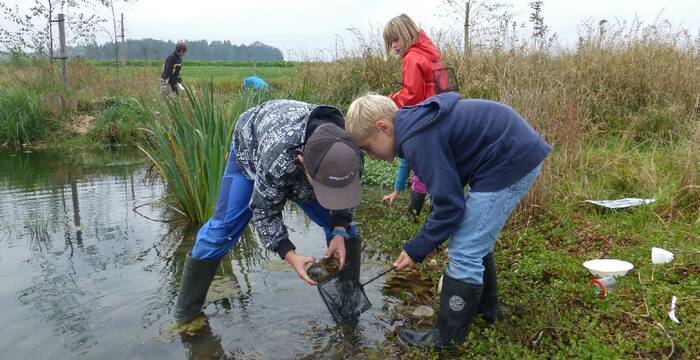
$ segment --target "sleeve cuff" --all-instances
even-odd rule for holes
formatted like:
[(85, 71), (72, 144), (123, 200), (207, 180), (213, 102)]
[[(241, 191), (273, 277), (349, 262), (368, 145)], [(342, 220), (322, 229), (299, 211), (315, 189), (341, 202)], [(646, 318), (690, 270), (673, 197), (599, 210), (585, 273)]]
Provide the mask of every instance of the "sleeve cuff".
[(346, 229), (346, 231), (348, 230), (350, 221), (347, 217), (340, 215), (331, 215), (330, 223), (331, 229), (337, 227), (342, 227)]
[(404, 250), (414, 262), (419, 263), (420, 263), (424, 260), (428, 253), (424, 253), (423, 249), (420, 249), (414, 244), (415, 240), (408, 242), (404, 247)]
[(288, 239), (283, 239), (285, 240), (280, 241), (275, 249), (275, 250), (280, 257), (284, 260), (285, 257), (288, 252), (296, 249), (292, 242)]

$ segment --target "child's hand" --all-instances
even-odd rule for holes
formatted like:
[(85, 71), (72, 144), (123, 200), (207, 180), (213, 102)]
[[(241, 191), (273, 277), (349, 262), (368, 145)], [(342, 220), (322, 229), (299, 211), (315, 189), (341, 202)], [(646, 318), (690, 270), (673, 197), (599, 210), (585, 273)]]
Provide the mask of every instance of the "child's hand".
[(398, 190), (394, 190), (393, 192), (387, 195), (382, 198), (382, 203), (384, 203), (388, 202), (388, 203), (390, 206), (394, 204), (392, 203), (399, 197), (400, 191)]
[(393, 264), (394, 267), (396, 267), (396, 271), (401, 271), (405, 269), (413, 267), (415, 263), (405, 251), (402, 251), (398, 258), (397, 259)]
[(312, 263), (316, 263), (319, 261), (315, 258), (306, 256), (296, 253), (293, 249), (285, 254), (285, 259), (293, 268), (302, 279), (308, 284), (313, 286), (318, 284), (308, 276), (306, 269), (306, 264)]
[(346, 258), (346, 254), (345, 241), (343, 236), (339, 235), (335, 235), (331, 241), (329, 245), (325, 254), (326, 257), (333, 256), (339, 261), (339, 270), (342, 270)]

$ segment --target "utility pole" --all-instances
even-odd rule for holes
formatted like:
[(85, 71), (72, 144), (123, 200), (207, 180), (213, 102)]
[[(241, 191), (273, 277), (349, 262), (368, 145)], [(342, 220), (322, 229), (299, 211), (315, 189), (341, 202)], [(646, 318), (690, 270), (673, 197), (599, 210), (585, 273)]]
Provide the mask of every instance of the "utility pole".
[(126, 54), (125, 45), (124, 25), (124, 16), (122, 12), (121, 15), (121, 20), (120, 24), (121, 28), (121, 36), (120, 34), (121, 40), (121, 57), (123, 63), (126, 59), (126, 57), (125, 52)]
[(66, 53), (65, 29), (64, 22), (64, 14), (59, 12), (57, 23), (58, 21), (59, 30), (61, 62), (63, 80), (64, 86), (64, 90), (68, 90), (68, 79), (66, 63), (67, 58)]

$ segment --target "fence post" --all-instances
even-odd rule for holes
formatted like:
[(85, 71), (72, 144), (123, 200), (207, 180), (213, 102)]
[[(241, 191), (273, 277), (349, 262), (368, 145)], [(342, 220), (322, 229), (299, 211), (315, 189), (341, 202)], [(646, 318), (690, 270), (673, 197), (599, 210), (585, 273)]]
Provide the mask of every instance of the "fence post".
[(68, 90), (68, 78), (66, 62), (67, 58), (66, 53), (65, 28), (64, 23), (64, 14), (60, 13), (59, 12), (58, 17), (59, 34), (60, 42), (60, 47), (62, 74), (64, 86), (64, 90)]
[(121, 15), (121, 19), (120, 23), (121, 33), (119, 36), (121, 39), (120, 57), (122, 61), (123, 65), (125, 63), (126, 59), (125, 38), (124, 29), (124, 16), (122, 12)]

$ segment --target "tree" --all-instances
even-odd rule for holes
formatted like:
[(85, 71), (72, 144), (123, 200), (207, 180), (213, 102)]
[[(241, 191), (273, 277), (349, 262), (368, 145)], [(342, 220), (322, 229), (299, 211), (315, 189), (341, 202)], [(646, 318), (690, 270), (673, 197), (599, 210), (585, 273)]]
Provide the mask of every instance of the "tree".
[[(257, 42), (247, 45), (234, 45), (229, 40), (208, 42), (204, 40), (185, 41), (188, 46), (187, 58), (191, 60), (252, 60), (271, 61), (284, 59), (281, 51), (274, 47)], [(134, 58), (151, 59), (163, 59), (173, 52), (176, 44), (172, 41), (167, 41), (151, 39), (128, 39), (125, 44), (130, 50)], [(72, 56), (78, 55), (90, 59), (108, 60), (114, 58), (114, 41), (100, 45), (93, 43), (87, 46), (73, 47), (68, 47), (68, 53)]]
[(28, 8), (22, 9), (17, 5), (10, 5), (4, 1), (0, 1), (0, 19), (6, 24), (10, 24), (14, 29), (3, 26), (0, 30), (0, 47), (12, 52), (24, 53), (29, 50), (37, 55), (47, 55), (54, 58), (53, 30), (52, 21), (58, 12), (66, 14), (66, 24), (67, 32), (70, 36), (68, 40), (71, 44), (82, 45), (94, 42), (96, 26), (105, 21), (93, 11), (93, 0), (35, 0)]
[(544, 19), (542, 14), (543, 6), (543, 1), (538, 0), (529, 3), (532, 11), (529, 17), (529, 21), (533, 24), (533, 29), (532, 36), (535, 41), (536, 46), (540, 47), (543, 46), (548, 31), (548, 27), (544, 23)]
[(491, 0), (443, 0), (444, 5), (447, 7), (448, 15), (464, 25), (463, 41), (466, 54), (472, 47), (482, 45), (492, 45), (498, 43), (504, 35), (513, 20), (513, 16), (508, 10), (511, 6), (505, 3)]

